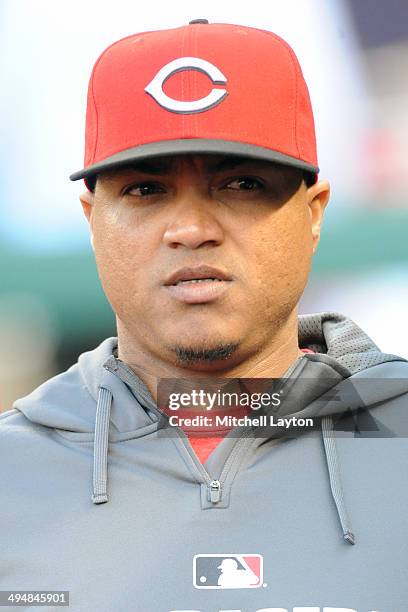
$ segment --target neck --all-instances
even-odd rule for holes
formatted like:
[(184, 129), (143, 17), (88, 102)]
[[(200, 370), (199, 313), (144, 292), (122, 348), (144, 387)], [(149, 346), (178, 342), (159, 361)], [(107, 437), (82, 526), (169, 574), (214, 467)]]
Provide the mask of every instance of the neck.
[(117, 319), (118, 339), (118, 357), (130, 367), (146, 385), (153, 399), (157, 402), (157, 386), (160, 378), (188, 379), (201, 378), (213, 379), (228, 378), (280, 378), (297, 359), (303, 355), (298, 346), (298, 334), (297, 309), (295, 309), (284, 324), (275, 330), (271, 330), (264, 343), (246, 351), (241, 350), (241, 354), (230, 360), (209, 364), (208, 369), (189, 367), (183, 367), (173, 362), (158, 358), (152, 352), (148, 350), (144, 342), (134, 337), (122, 322)]

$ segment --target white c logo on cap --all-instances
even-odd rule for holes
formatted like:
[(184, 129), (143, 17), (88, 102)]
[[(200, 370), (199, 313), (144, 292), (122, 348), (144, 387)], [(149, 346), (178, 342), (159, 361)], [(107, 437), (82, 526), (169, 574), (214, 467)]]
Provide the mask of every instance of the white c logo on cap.
[(213, 83), (218, 85), (227, 84), (227, 79), (217, 67), (205, 60), (193, 57), (182, 57), (170, 62), (160, 69), (151, 82), (146, 86), (145, 91), (153, 97), (160, 106), (172, 112), (186, 114), (202, 112), (211, 108), (219, 104), (228, 94), (227, 89), (219, 89), (213, 88), (211, 92), (206, 96), (198, 100), (190, 101), (184, 101), (176, 100), (166, 95), (163, 90), (164, 83), (175, 73), (186, 70), (197, 70), (209, 76)]

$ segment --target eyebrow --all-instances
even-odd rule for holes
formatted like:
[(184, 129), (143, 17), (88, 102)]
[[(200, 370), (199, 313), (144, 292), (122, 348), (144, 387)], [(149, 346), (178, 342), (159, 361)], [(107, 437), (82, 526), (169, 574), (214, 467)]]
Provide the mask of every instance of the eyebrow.
[(229, 156), (224, 159), (218, 162), (209, 165), (208, 168), (211, 171), (231, 170), (242, 165), (247, 164), (253, 162), (257, 162), (261, 161), (245, 157), (239, 157)]
[(173, 165), (171, 161), (167, 162), (165, 161), (151, 160), (153, 161), (141, 161), (130, 164), (125, 166), (124, 169), (128, 170), (132, 170), (148, 174), (159, 175), (164, 174), (170, 172)]
[[(175, 158), (168, 160), (144, 160), (127, 165), (126, 169), (132, 170), (148, 174), (159, 175), (169, 174), (174, 168), (175, 162)], [(245, 157), (228, 156), (221, 160), (207, 165), (206, 168), (207, 173), (217, 171), (230, 170), (245, 164), (253, 162), (260, 162), (263, 160), (257, 160)]]

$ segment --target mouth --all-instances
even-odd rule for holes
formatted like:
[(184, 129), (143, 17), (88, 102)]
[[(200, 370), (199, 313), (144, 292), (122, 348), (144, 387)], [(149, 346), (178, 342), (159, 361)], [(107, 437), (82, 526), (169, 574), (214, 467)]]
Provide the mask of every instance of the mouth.
[(184, 267), (177, 270), (168, 276), (164, 282), (165, 286), (177, 285), (184, 282), (217, 281), (228, 281), (232, 280), (232, 277), (222, 270), (214, 267), (202, 264), (197, 266)]
[(201, 283), (216, 282), (223, 282), (221, 279), (217, 278), (202, 278), (198, 279), (190, 279), (180, 280), (170, 286), (177, 286), (183, 284)]
[(222, 296), (230, 286), (233, 279), (231, 276), (222, 270), (206, 265), (202, 265), (194, 267), (187, 267), (179, 269), (168, 277), (164, 283), (164, 287), (172, 297), (181, 302), (192, 304), (212, 302)]

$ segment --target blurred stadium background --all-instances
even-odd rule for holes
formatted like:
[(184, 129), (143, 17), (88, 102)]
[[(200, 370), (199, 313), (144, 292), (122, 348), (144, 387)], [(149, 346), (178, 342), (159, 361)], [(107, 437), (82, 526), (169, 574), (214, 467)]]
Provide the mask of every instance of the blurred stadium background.
[(408, 199), (408, 2), (404, 0), (293, 0), (253, 0), (244, 6), (227, 1), (197, 7), (185, 0), (176, 0), (169, 5), (153, 0), (142, 7), (129, 0), (91, 2), (72, 0), (69, 5), (46, 0), (7, 0), (0, 5), (1, 140), (0, 231), (0, 410), (10, 408), (13, 401), (74, 362), (80, 352), (91, 349), (107, 336), (115, 335), (114, 318), (100, 286), (78, 197), (83, 186), (69, 182), (68, 175), (82, 166), (83, 138), (87, 81), (96, 56), (112, 41), (137, 31), (179, 26), (201, 16), (212, 22), (230, 22), (268, 29), (286, 38), (299, 56), (310, 91), (316, 119), (321, 175), (331, 181), (333, 194), (326, 216), (323, 234), (310, 282), (302, 301), (301, 312), (333, 310), (348, 314), (373, 337), (382, 350), (408, 356)]

